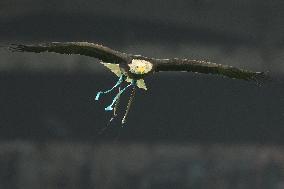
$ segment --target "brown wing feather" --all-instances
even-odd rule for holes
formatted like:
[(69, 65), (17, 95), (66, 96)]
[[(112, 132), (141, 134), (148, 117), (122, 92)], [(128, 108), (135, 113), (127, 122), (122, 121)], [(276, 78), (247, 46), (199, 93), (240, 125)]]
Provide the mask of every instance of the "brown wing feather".
[(176, 59), (162, 59), (154, 61), (155, 68), (155, 72), (164, 71), (184, 71), (201, 73), (210, 74), (215, 74), (225, 76), (231, 78), (247, 80), (253, 80), (257, 81), (262, 78), (265, 78), (265, 74), (262, 72), (255, 72), (241, 69), (230, 66), (218, 64), (213, 63), (204, 61), (196, 60), (180, 59), (174, 58)]
[(25, 52), (32, 52), (36, 53), (47, 52), (53, 52), (63, 54), (77, 54), (92, 57), (97, 58), (105, 62), (112, 63), (116, 63), (116, 64), (127, 60), (128, 55), (127, 54), (116, 51), (104, 46), (92, 43), (84, 42), (54, 42), (50, 43), (30, 45), (15, 44), (10, 47), (10, 50), (14, 51)]

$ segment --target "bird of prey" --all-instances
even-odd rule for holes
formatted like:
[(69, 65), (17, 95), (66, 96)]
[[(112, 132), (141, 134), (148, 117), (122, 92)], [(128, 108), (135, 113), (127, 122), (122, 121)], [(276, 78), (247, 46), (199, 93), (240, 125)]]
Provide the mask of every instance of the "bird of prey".
[[(35, 44), (31, 45), (15, 44), (11, 45), (10, 50), (14, 51), (39, 53), (44, 52), (51, 52), (63, 54), (77, 54), (92, 57), (100, 60), (102, 64), (115, 74), (118, 78), (118, 80), (113, 87), (108, 90), (98, 92), (94, 100), (99, 100), (102, 94), (106, 94), (118, 88), (118, 91), (111, 104), (104, 109), (107, 111), (113, 111), (114, 113), (112, 119), (117, 115), (116, 112), (120, 97), (128, 88), (132, 88), (132, 90), (125, 113), (122, 120), (122, 124), (124, 123), (134, 97), (135, 91), (137, 87), (142, 89), (147, 90), (144, 80), (145, 77), (154, 73), (164, 71), (182, 71), (209, 74), (214, 74), (236, 79), (240, 79), (248, 81), (255, 81), (257, 82), (266, 75), (262, 72), (255, 72), (241, 69), (230, 66), (213, 63), (199, 60), (174, 58), (170, 59), (161, 59), (151, 58), (139, 55), (128, 54), (113, 50), (105, 46), (87, 42), (51, 42), (53, 43)], [(129, 83), (124, 88), (120, 88), (123, 82)]]

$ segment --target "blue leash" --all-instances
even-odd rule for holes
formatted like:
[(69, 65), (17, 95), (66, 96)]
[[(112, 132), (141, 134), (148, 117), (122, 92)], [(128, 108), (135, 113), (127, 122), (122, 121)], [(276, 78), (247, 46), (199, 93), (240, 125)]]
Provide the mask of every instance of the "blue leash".
[[(113, 99), (112, 103), (104, 109), (106, 110), (104, 111), (111, 111), (113, 110), (113, 106), (115, 103), (119, 98), (126, 90), (128, 88), (131, 86), (136, 85), (136, 80), (132, 80), (132, 82), (125, 87), (117, 93), (117, 94)], [(102, 94), (106, 94), (112, 91), (117, 87), (124, 81), (125, 81), (126, 77), (127, 76), (121, 75), (118, 80), (116, 84), (110, 89), (105, 91), (99, 91), (96, 96), (95, 99), (97, 102)]]

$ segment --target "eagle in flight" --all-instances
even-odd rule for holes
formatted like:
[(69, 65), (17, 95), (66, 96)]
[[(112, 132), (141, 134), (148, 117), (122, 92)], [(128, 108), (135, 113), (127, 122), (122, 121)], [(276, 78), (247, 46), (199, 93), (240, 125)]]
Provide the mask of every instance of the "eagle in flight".
[[(101, 45), (87, 42), (54, 42), (49, 43), (30, 45), (15, 44), (10, 47), (11, 51), (40, 53), (43, 52), (51, 52), (63, 54), (77, 54), (92, 57), (100, 60), (102, 64), (115, 74), (119, 78), (113, 87), (108, 90), (98, 92), (95, 98), (97, 101), (104, 94), (108, 93), (116, 89), (118, 91), (111, 104), (104, 109), (107, 111), (113, 111), (114, 113), (111, 122), (116, 115), (117, 115), (116, 110), (118, 106), (120, 97), (128, 88), (132, 88), (131, 94), (127, 106), (125, 113), (122, 120), (122, 124), (125, 123), (127, 115), (134, 97), (135, 91), (137, 87), (142, 89), (147, 90), (144, 80), (145, 77), (156, 72), (167, 71), (182, 71), (209, 74), (214, 74), (236, 79), (240, 79), (248, 81), (255, 81), (257, 82), (265, 76), (263, 72), (256, 72), (240, 69), (230, 66), (218, 64), (200, 60), (184, 59), (175, 58), (169, 59), (161, 59), (151, 58), (140, 55), (126, 54)], [(122, 88), (121, 86), (125, 82), (128, 84)]]

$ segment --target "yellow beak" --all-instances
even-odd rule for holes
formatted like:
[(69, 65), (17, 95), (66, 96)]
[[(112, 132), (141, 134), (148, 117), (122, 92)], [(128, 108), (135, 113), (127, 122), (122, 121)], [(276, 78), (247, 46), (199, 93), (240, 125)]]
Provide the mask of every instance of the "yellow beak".
[(137, 70), (138, 73), (143, 74), (145, 72), (145, 68), (143, 67), (138, 67)]

